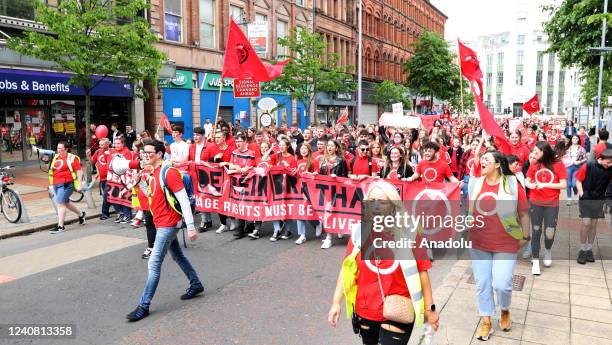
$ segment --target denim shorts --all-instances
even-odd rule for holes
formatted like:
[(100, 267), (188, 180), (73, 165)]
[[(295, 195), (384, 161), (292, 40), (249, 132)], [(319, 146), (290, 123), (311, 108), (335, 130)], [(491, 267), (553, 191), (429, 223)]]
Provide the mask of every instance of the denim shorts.
[(71, 195), (74, 191), (74, 186), (73, 182), (67, 182), (69, 183), (61, 184), (54, 184), (53, 188), (54, 188), (55, 195), (54, 199), (55, 203), (60, 204), (65, 204), (69, 202), (69, 199)]

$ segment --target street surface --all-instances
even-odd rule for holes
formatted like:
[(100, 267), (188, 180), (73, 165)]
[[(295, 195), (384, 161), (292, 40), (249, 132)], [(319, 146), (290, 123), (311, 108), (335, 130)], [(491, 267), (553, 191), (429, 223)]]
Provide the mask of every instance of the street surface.
[[(0, 240), (0, 324), (76, 324), (76, 339), (44, 340), (19, 339), (15, 340), (0, 339), (1, 344), (300, 344), (359, 344), (360, 340), (353, 334), (349, 320), (341, 319), (338, 329), (332, 329), (326, 322), (329, 305), (345, 249), (346, 239), (335, 239), (335, 245), (329, 250), (320, 250), (321, 241), (310, 238), (304, 245), (296, 246), (292, 240), (273, 243), (265, 237), (255, 241), (246, 238), (236, 241), (230, 232), (219, 235), (211, 231), (200, 235), (197, 241), (186, 250), (186, 254), (193, 264), (205, 285), (205, 296), (183, 302), (178, 298), (188, 286), (184, 275), (168, 254), (163, 266), (160, 283), (151, 307), (151, 315), (136, 323), (127, 323), (124, 316), (136, 307), (146, 279), (148, 263), (140, 257), (146, 245), (145, 227), (137, 229), (107, 221), (92, 221), (83, 226), (71, 225), (64, 234), (52, 235), (46, 232)], [(437, 260), (431, 273), (435, 290), (455, 262), (450, 260)], [(266, 234), (272, 232), (268, 225)]]

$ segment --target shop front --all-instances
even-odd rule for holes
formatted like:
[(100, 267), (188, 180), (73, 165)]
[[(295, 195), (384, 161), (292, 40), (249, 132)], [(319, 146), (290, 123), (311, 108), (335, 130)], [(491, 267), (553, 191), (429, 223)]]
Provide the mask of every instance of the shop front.
[[(172, 79), (160, 79), (158, 82), (158, 88), (162, 90), (163, 98), (163, 112), (167, 117), (171, 125), (178, 125), (183, 128), (184, 132), (183, 138), (191, 138), (193, 135), (192, 92), (194, 84), (193, 81), (193, 72), (184, 70), (176, 70), (176, 76)], [(165, 131), (165, 140), (168, 142), (173, 142), (171, 135)]]
[[(277, 126), (284, 122), (290, 125), (295, 122), (302, 128), (306, 126), (309, 120), (307, 116), (304, 116), (306, 107), (301, 103), (297, 101), (295, 113), (293, 110), (292, 101), (287, 92), (273, 92), (261, 91), (261, 96), (254, 98), (234, 98), (234, 79), (228, 78), (223, 80), (222, 92), (219, 107), (219, 117), (228, 122), (234, 123), (239, 119), (243, 127), (256, 127), (255, 119), (265, 112), (256, 106), (260, 99), (268, 97), (274, 99), (278, 106), (270, 114)], [(198, 83), (200, 90), (200, 103), (201, 119), (203, 123), (207, 117), (214, 123), (216, 114), (221, 80), (219, 73), (205, 72), (200, 72), (198, 76)], [(257, 112), (256, 117), (251, 115), (251, 105)]]
[(328, 123), (334, 125), (343, 112), (348, 106), (349, 118), (348, 123), (354, 123), (354, 112), (355, 102), (353, 93), (322, 92), (318, 92), (315, 97), (316, 103), (316, 118), (315, 120), (317, 124), (324, 124)]
[[(86, 144), (84, 93), (82, 89), (68, 84), (71, 74), (13, 69), (0, 69), (0, 163), (13, 163), (32, 160), (36, 160), (37, 156), (32, 154), (31, 145), (54, 149), (58, 141), (66, 141), (82, 154)], [(109, 125), (114, 122), (118, 124), (119, 128), (124, 128), (125, 124), (131, 123), (131, 111), (134, 93), (131, 84), (104, 79), (91, 92), (91, 123)]]

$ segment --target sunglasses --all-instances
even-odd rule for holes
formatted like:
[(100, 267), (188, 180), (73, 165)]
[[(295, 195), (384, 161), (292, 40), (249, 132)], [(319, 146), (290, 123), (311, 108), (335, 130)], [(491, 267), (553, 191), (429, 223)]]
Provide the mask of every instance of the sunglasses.
[(365, 152), (369, 149), (367, 148), (360, 148), (361, 153), (362, 152)]
[(150, 156), (155, 154), (158, 152), (152, 151), (143, 151), (142, 154), (148, 156)]

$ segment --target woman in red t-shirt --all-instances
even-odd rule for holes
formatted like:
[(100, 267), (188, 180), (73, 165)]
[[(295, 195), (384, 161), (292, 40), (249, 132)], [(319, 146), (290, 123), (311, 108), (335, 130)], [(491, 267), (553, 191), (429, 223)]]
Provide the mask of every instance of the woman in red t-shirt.
[[(282, 166), (290, 170), (297, 169), (297, 163), (292, 146), (290, 144), (289, 139), (283, 138), (279, 140), (278, 146), (279, 150), (277, 157), (277, 166)], [(289, 223), (295, 223), (291, 220), (282, 221), (280, 220), (273, 221), (274, 232), (272, 236), (270, 237), (270, 241), (276, 242), (280, 239), (286, 240), (292, 238), (292, 232), (286, 228)]]
[(371, 141), (369, 149), (369, 154), (371, 158), (372, 156), (372, 160), (376, 162), (376, 165), (379, 171), (376, 171), (377, 175), (384, 165), (385, 161), (385, 157), (382, 154), (382, 148), (380, 142), (376, 141)]
[(526, 186), (531, 189), (530, 194), (531, 208), (530, 213), (533, 232), (532, 234), (533, 238), (531, 242), (532, 264), (532, 274), (536, 275), (540, 274), (539, 260), (540, 242), (542, 231), (544, 228), (545, 240), (545, 254), (543, 262), (545, 267), (550, 267), (552, 263), (551, 249), (554, 241), (559, 210), (559, 198), (560, 192), (566, 188), (567, 172), (564, 163), (557, 159), (553, 150), (548, 142), (544, 141), (538, 141), (533, 151), (536, 160), (535, 164), (530, 165), (526, 178)]
[(50, 184), (53, 189), (54, 195), (54, 201), (57, 205), (58, 223), (56, 227), (50, 231), (53, 234), (59, 233), (65, 231), (64, 223), (67, 209), (78, 215), (79, 224), (84, 224), (85, 218), (85, 212), (78, 209), (70, 200), (71, 194), (75, 191), (80, 192), (83, 185), (83, 176), (79, 157), (69, 152), (70, 148), (67, 143), (60, 141), (57, 145), (57, 152), (53, 157), (49, 166), (49, 170)]
[[(351, 285), (356, 288), (355, 300), (347, 300), (347, 305), (354, 306), (354, 326), (359, 332), (363, 344), (407, 344), (413, 331), (414, 322), (408, 324), (386, 319), (383, 315), (384, 298), (393, 294), (409, 298), (408, 303), (413, 303), (411, 297), (417, 297), (415, 289), (408, 286), (399, 259), (391, 249), (376, 249), (374, 245), (381, 238), (383, 243), (391, 243), (407, 239), (406, 230), (396, 227), (386, 228), (379, 232), (362, 231), (361, 225), (351, 228), (352, 234), (348, 244), (342, 270), (338, 277), (331, 307), (328, 314), (328, 321), (332, 327), (336, 327), (341, 311), (341, 304), (346, 286)], [(421, 260), (417, 248), (412, 250), (402, 251), (402, 261), (416, 269), (420, 283), (424, 307), (424, 314), (415, 315), (415, 319), (424, 320), (430, 323), (435, 331), (438, 327), (438, 317), (433, 299), (432, 290), (428, 270), (432, 267), (430, 261), (426, 259)], [(377, 216), (395, 216), (406, 212), (401, 201), (400, 195), (392, 184), (381, 180), (371, 184), (363, 201), (372, 203), (372, 219)], [(361, 233), (369, 233), (366, 243), (361, 249), (355, 249), (355, 246), (361, 246)], [(346, 268), (353, 266), (348, 264), (353, 259), (356, 266), (356, 273)], [(344, 282), (345, 277), (351, 277), (352, 282)], [(363, 226), (374, 226), (371, 224)]]
[[(479, 312), (481, 318), (480, 327), (477, 334), (478, 340), (487, 340), (492, 332), (491, 318), (496, 315), (496, 310), (494, 296), (494, 289), (501, 312), (500, 326), (505, 332), (511, 328), (510, 312), (512, 291), (512, 280), (518, 249), (526, 244), (529, 239), (529, 219), (528, 214), (529, 206), (523, 189), (510, 170), (505, 156), (499, 152), (487, 152), (480, 158), (480, 164), (482, 171), (482, 176), (471, 181), (475, 185), (470, 187), (469, 197), (469, 207), (473, 212), (473, 224), (469, 232), (469, 239), (472, 245), (471, 253), (473, 274), (476, 282), (477, 299)], [(499, 211), (500, 207), (509, 208), (511, 201), (502, 201), (501, 193), (518, 194), (511, 197), (518, 200), (514, 214), (517, 218), (523, 234), (522, 240), (518, 240), (507, 232), (501, 222)]]
[[(297, 167), (299, 175), (306, 174), (317, 174), (319, 170), (319, 163), (317, 159), (313, 158), (312, 149), (310, 145), (300, 145), (299, 153), (299, 157), (297, 160)], [(306, 220), (297, 220), (297, 232), (299, 236), (295, 243), (295, 244), (300, 245), (306, 242)], [(322, 232), (322, 225), (320, 222), (312, 221), (314, 223), (316, 236), (319, 237)]]

